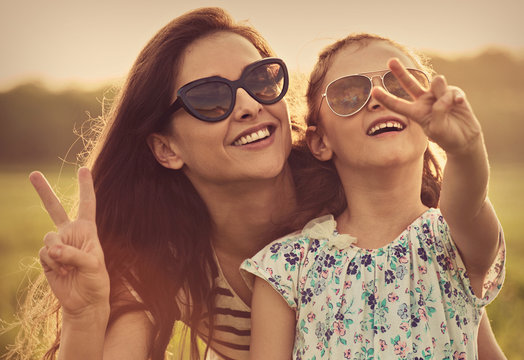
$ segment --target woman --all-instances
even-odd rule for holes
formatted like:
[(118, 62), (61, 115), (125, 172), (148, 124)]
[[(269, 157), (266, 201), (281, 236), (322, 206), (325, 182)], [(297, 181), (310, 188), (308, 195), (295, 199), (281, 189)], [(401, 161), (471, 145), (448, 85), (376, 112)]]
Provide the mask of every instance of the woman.
[[(214, 351), (225, 358), (247, 357), (249, 339), (249, 291), (243, 284), (237, 269), (243, 259), (253, 254), (273, 237), (273, 226), (294, 207), (293, 181), (287, 159), (291, 150), (291, 134), (287, 106), (281, 99), (287, 88), (287, 73), (281, 60), (259, 61), (274, 55), (265, 40), (252, 27), (236, 24), (223, 10), (213, 8), (193, 11), (174, 20), (156, 34), (139, 56), (87, 163), (92, 168), (94, 192), (87, 169), (79, 170), (80, 198), (78, 220), (70, 221), (40, 174), (35, 172), (30, 178), (59, 230), (46, 235), (40, 255), (50, 286), (61, 304), (63, 316), (59, 358), (124, 358), (128, 359), (163, 358), (175, 320), (182, 320), (196, 330), (191, 333), (195, 350), (195, 334), (209, 341)], [(49, 354), (57, 351), (58, 340)], [(205, 103), (209, 94), (216, 96)], [(224, 323), (231, 317), (234, 324)]]
[[(282, 226), (296, 205), (292, 167), (299, 167), (304, 158), (299, 148), (291, 150), (291, 135), (286, 105), (279, 97), (285, 93), (285, 76), (279, 75), (277, 92), (271, 87), (256, 89), (258, 76), (285, 73), (283, 65), (265, 67), (258, 61), (274, 55), (265, 40), (251, 27), (235, 24), (223, 10), (212, 8), (192, 11), (175, 19), (155, 35), (140, 54), (87, 162), (93, 173), (93, 188), (88, 170), (79, 170), (80, 198), (78, 219), (70, 221), (40, 173), (31, 174), (31, 178), (58, 230), (46, 235), (40, 255), (47, 279), (62, 308), (62, 327), (47, 358), (53, 357), (60, 344), (59, 358), (92, 359), (162, 359), (170, 340), (174, 322), (179, 319), (191, 327), (192, 350), (196, 358), (197, 334), (208, 343), (212, 353), (226, 359), (248, 358), (250, 328), (249, 317), (250, 294), (238, 272), (239, 264), (273, 239), (290, 230)], [(213, 104), (206, 104), (206, 95), (210, 93)], [(215, 88), (194, 86), (213, 83)], [(266, 72), (251, 72), (261, 66)]]

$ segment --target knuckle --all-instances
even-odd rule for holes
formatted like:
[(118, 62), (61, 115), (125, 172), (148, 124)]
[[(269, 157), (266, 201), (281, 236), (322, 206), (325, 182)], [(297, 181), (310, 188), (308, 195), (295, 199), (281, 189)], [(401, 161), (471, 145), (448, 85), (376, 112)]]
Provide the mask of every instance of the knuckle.
[(49, 232), (45, 234), (43, 241), (46, 246), (50, 246), (58, 242), (60, 242), (58, 233), (54, 232)]

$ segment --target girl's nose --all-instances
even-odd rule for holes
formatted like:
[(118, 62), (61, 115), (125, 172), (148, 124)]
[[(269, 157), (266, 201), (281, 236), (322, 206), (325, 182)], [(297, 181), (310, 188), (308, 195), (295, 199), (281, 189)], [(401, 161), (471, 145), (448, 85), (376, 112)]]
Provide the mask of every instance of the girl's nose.
[[(377, 110), (382, 108), (382, 106), (372, 95), (366, 105), (366, 106), (369, 111), (372, 111)], [(383, 87), (383, 84), (380, 76), (375, 76), (371, 79), (373, 87), (378, 86)]]

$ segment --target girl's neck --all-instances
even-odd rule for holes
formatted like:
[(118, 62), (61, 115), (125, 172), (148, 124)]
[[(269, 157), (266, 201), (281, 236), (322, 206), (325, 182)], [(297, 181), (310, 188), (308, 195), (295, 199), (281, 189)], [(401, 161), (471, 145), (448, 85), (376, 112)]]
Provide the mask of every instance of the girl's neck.
[(337, 219), (338, 229), (341, 233), (349, 233), (357, 238), (357, 246), (367, 248), (377, 248), (385, 245), (393, 240), (410, 224), (428, 208), (423, 204), (420, 197), (422, 181), (422, 160), (400, 166), (366, 169), (356, 169), (338, 170), (345, 191), (348, 207)]
[(273, 240), (275, 226), (289, 215), (296, 206), (294, 184), (289, 166), (286, 164), (283, 171), (276, 178), (230, 184), (224, 186), (202, 189), (198, 190), (210, 212), (214, 228), (214, 236), (212, 240), (216, 251), (238, 259), (244, 259), (252, 256), (264, 246)]

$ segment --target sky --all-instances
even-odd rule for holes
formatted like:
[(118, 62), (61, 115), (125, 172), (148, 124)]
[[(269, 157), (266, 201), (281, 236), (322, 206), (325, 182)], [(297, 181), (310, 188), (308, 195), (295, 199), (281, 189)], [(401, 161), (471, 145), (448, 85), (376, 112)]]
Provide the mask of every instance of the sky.
[(322, 48), (335, 40), (354, 32), (370, 32), (389, 37), (411, 48), (451, 56), (478, 52), (488, 47), (505, 47), (517, 51), (524, 56), (524, 1), (520, 0), (338, 0), (291, 0), (230, 0), (216, 1), (194, 0), (90, 0), (0, 0), (0, 89), (6, 89), (22, 81), (40, 79), (52, 86), (68, 86), (75, 85), (94, 86), (103, 81), (123, 80), (142, 47), (158, 30), (173, 18), (191, 9), (206, 6), (221, 6), (237, 20), (247, 20), (264, 35), (278, 55), (283, 58), (291, 69), (308, 72)]

